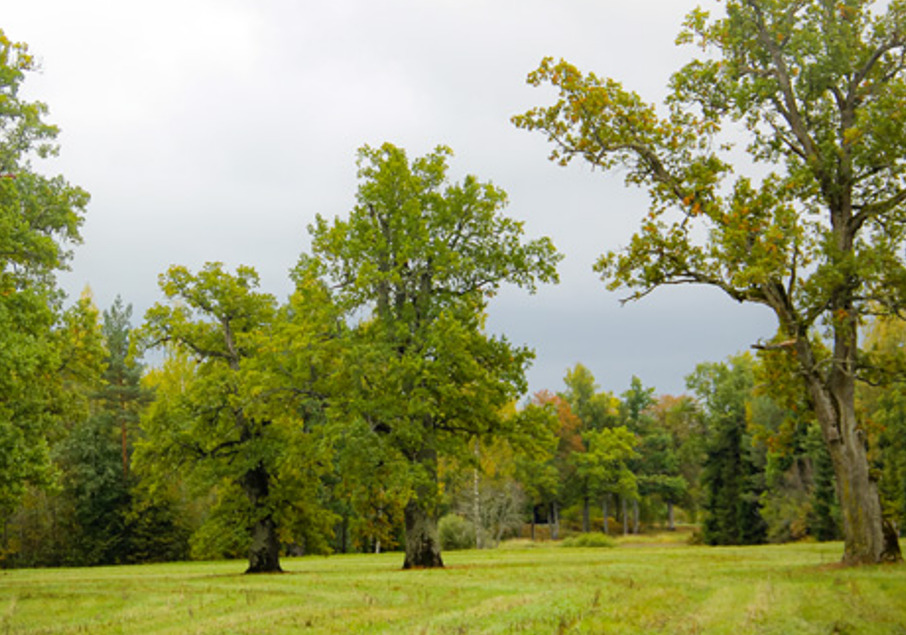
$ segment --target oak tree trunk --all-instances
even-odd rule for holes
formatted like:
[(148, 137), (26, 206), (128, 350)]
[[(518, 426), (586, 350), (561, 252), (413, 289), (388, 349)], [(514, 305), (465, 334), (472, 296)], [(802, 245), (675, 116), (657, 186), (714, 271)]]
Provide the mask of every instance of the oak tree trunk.
[(896, 534), (883, 517), (877, 482), (870, 472), (865, 434), (857, 420), (855, 412), (855, 376), (853, 370), (855, 358), (855, 326), (836, 328), (835, 356), (838, 362), (830, 376), (825, 380), (816, 372), (807, 372), (815, 367), (813, 352), (801, 339), (796, 350), (805, 373), (808, 390), (814, 406), (814, 410), (834, 467), (836, 488), (841, 508), (845, 543), (843, 562), (850, 565), (900, 561), (902, 557)]
[(818, 408), (820, 422), (833, 464), (838, 497), (842, 514), (844, 541), (843, 563), (850, 565), (900, 561), (902, 557), (896, 533), (883, 517), (878, 486), (870, 472), (864, 433), (858, 425), (853, 411), (844, 408), (836, 417), (837, 411), (825, 408)]
[(282, 572), (279, 560), (280, 547), (277, 537), (276, 524), (270, 515), (256, 522), (253, 530), (252, 541), (249, 552), (249, 566), (245, 573), (278, 573)]
[(254, 521), (252, 529), (252, 538), (249, 550), (249, 565), (245, 573), (277, 573), (282, 572), (279, 561), (280, 546), (277, 534), (277, 527), (272, 514), (267, 507), (270, 481), (268, 470), (261, 463), (243, 476), (240, 483), (251, 505)]
[(439, 568), (444, 566), (441, 556), (436, 518), (416, 499), (411, 499), (404, 510), (406, 550), (403, 569), (424, 568)]

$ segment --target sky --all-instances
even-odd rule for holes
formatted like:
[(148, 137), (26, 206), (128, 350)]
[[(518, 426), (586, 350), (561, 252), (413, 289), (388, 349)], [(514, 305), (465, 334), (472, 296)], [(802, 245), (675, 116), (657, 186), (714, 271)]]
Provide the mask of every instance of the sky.
[(585, 71), (615, 78), (653, 103), (665, 96), (668, 76), (695, 52), (673, 44), (692, 0), (190, 0), (33, 0), (6, 4), (0, 26), (13, 41), (25, 42), (41, 62), (41, 72), (26, 79), (25, 96), (49, 104), (49, 121), (60, 126), (60, 156), (36, 166), (44, 172), (59, 173), (91, 193), (83, 237), (60, 284), (74, 298), (88, 285), (99, 308), (107, 308), (118, 294), (133, 306), (137, 323), (148, 307), (162, 299), (157, 276), (176, 263), (198, 270), (206, 261), (251, 265), (261, 274), (262, 289), (284, 299), (291, 289), (287, 273), (309, 244), (307, 226), (317, 215), (345, 216), (355, 203), (357, 147), (390, 141), (417, 158), (441, 143), (454, 149), (449, 175), (455, 181), (470, 173), (505, 190), (510, 198), (505, 214), (525, 222), (526, 237), (549, 236), (563, 255), (559, 285), (543, 287), (533, 297), (518, 289), (504, 289), (489, 307), (488, 330), (537, 351), (528, 376), (530, 390), (562, 390), (565, 371), (580, 362), (592, 371), (601, 389), (621, 394), (635, 375), (660, 394), (680, 394), (697, 363), (722, 360), (773, 334), (774, 320), (764, 308), (738, 305), (715, 290), (687, 286), (659, 290), (639, 302), (620, 304), (627, 292), (608, 292), (591, 267), (600, 254), (626, 245), (647, 209), (647, 195), (624, 184), (621, 172), (605, 173), (578, 162), (564, 169), (546, 159), (551, 149), (541, 135), (514, 128), (509, 117), (553, 101), (553, 91), (526, 85), (525, 78), (545, 56), (564, 58)]

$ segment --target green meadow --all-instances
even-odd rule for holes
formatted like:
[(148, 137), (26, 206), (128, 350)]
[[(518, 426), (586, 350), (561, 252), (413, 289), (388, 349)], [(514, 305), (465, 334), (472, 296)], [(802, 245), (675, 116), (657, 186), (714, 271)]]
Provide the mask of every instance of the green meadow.
[(690, 546), (669, 538), (648, 536), (618, 543), (616, 548), (568, 549), (549, 543), (510, 542), (498, 550), (447, 552), (444, 570), (402, 571), (400, 553), (284, 559), (284, 575), (242, 576), (245, 562), (233, 561), (73, 569), (0, 571), (0, 633), (182, 634), (353, 633), (747, 633), (906, 633), (906, 566), (839, 567), (842, 545), (837, 543), (721, 548)]

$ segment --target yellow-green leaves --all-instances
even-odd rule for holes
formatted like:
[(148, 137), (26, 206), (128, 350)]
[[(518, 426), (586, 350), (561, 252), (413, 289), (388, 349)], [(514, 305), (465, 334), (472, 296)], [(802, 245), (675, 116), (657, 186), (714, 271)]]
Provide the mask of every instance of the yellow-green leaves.
[[(139, 335), (145, 346), (166, 344), (170, 353), (158, 386), (158, 400), (144, 421), (145, 439), (139, 448), (139, 460), (160, 476), (179, 461), (188, 463), (194, 476), (207, 487), (217, 489), (225, 513), (231, 509), (231, 523), (241, 523), (248, 532), (266, 526), (273, 536), (279, 524), (282, 539), (318, 547), (333, 518), (321, 509), (317, 497), (320, 476), (329, 466), (329, 449), (318, 436), (324, 417), (323, 404), (335, 357), (331, 336), (338, 327), (331, 299), (324, 285), (313, 276), (318, 269), (303, 261), (294, 273), (297, 289), (286, 306), (280, 308), (272, 296), (258, 291), (258, 275), (250, 267), (238, 267), (235, 273), (225, 271), (221, 263), (209, 263), (197, 274), (177, 265), (160, 277), (160, 286), (171, 302), (150, 308)], [(250, 556), (250, 570), (256, 566), (254, 547)]]
[[(847, 511), (847, 561), (866, 562), (900, 558), (892, 532), (882, 532), (877, 496), (868, 478), (861, 430), (853, 411), (853, 385), (858, 367), (858, 326), (861, 316), (875, 312), (901, 316), (906, 305), (906, 136), (901, 114), (906, 108), (906, 3), (899, 0), (876, 12), (867, 0), (727, 0), (724, 16), (714, 19), (699, 9), (689, 14), (678, 42), (699, 44), (706, 53), (674, 74), (663, 117), (617, 83), (548, 59), (528, 78), (535, 86), (547, 82), (560, 91), (556, 103), (513, 118), (518, 127), (541, 131), (553, 144), (552, 158), (563, 164), (578, 156), (597, 167), (626, 169), (627, 181), (648, 189), (652, 206), (626, 248), (603, 255), (596, 266), (611, 288), (627, 288), (635, 300), (664, 285), (695, 283), (717, 287), (736, 300), (763, 303), (774, 311), (785, 339), (782, 348), (794, 356), (799, 378), (805, 378), (826, 440), (848, 444), (848, 454), (831, 445), (838, 477), (848, 485), (840, 493)], [(727, 139), (747, 134), (749, 159), (735, 162), (752, 175), (731, 178)], [(820, 325), (833, 349), (827, 357), (814, 332)]]
[(46, 104), (24, 100), (21, 89), (28, 73), (36, 68), (25, 44), (13, 42), (0, 30), (0, 351), (0, 460), (0, 514), (18, 499), (27, 483), (45, 482), (50, 473), (46, 437), (51, 424), (71, 407), (61, 389), (68, 362), (77, 373), (96, 361), (96, 342), (91, 342), (89, 306), (80, 303), (63, 317), (54, 275), (66, 266), (70, 245), (78, 242), (88, 194), (59, 177), (48, 177), (33, 170), (32, 161), (56, 152), (57, 128), (45, 122)]

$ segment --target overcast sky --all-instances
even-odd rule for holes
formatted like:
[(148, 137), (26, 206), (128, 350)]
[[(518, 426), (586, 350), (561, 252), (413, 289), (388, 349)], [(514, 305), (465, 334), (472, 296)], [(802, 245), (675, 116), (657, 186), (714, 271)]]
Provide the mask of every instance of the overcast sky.
[(663, 97), (668, 76), (693, 52), (672, 45), (685, 13), (695, 4), (683, 0), (217, 0), (32, 0), (5, 4), (0, 26), (13, 41), (25, 41), (42, 63), (42, 72), (27, 79), (26, 94), (49, 104), (51, 121), (61, 126), (61, 156), (41, 169), (60, 173), (92, 194), (82, 244), (61, 284), (74, 297), (89, 284), (99, 307), (106, 308), (119, 293), (139, 317), (161, 297), (156, 277), (173, 263), (196, 268), (211, 260), (255, 266), (265, 289), (283, 299), (290, 291), (287, 272), (308, 244), (306, 227), (316, 215), (345, 215), (355, 202), (355, 150), (363, 144), (395, 143), (415, 158), (444, 143), (454, 150), (450, 174), (457, 180), (468, 173), (493, 182), (510, 194), (506, 214), (525, 221), (528, 236), (549, 235), (563, 255), (560, 286), (541, 289), (535, 297), (508, 289), (491, 304), (489, 329), (535, 349), (538, 357), (529, 375), (531, 390), (561, 390), (564, 372), (579, 361), (591, 369), (602, 389), (623, 392), (634, 374), (661, 393), (682, 393), (685, 378), (700, 361), (720, 361), (773, 332), (773, 321), (764, 309), (737, 305), (717, 292), (689, 287), (661, 290), (639, 302), (620, 307), (620, 293), (607, 292), (590, 267), (600, 253), (625, 245), (648, 205), (645, 194), (625, 187), (620, 173), (604, 174), (579, 164), (563, 169), (546, 160), (550, 149), (540, 134), (515, 129), (509, 117), (552, 100), (551, 91), (527, 86), (525, 77), (545, 55), (564, 58), (583, 69), (618, 79), (650, 101)]

